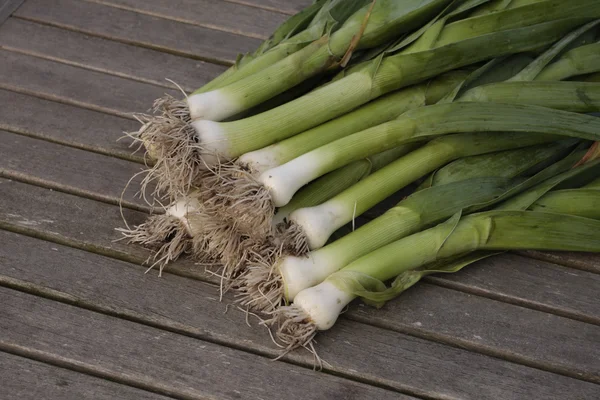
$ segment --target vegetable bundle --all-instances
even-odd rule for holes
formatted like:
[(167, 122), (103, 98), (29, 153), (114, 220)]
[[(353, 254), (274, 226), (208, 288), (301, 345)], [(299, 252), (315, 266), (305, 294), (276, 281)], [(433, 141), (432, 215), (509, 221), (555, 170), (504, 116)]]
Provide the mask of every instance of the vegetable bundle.
[[(596, 0), (406, 0), (319, 0), (281, 25), (255, 52), (240, 57), (234, 66), (181, 101), (170, 97), (156, 100), (152, 115), (139, 116), (143, 126), (132, 136), (143, 144), (152, 163), (142, 189), (154, 186), (152, 194), (170, 205), (132, 230), (122, 230), (126, 237), (157, 250), (151, 263), (162, 268), (186, 252), (205, 263), (218, 265), (226, 289), (236, 290), (241, 305), (271, 316), (268, 322), (288, 349), (309, 345), (317, 331), (331, 328), (343, 308), (356, 297), (379, 307), (429, 274), (454, 272), (483, 258), (511, 249), (600, 251), (600, 163), (599, 157), (600, 119), (587, 114), (600, 111), (600, 3)], [(410, 195), (356, 230), (356, 219), (403, 191)]]

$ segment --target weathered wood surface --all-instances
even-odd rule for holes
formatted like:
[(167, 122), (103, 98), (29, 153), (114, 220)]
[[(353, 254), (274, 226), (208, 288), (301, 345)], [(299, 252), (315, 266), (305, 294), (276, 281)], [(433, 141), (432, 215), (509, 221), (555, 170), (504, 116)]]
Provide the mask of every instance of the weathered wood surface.
[[(122, 131), (134, 131), (138, 125), (130, 113), (147, 111), (155, 98), (167, 93), (182, 96), (165, 78), (171, 78), (189, 92), (224, 70), (239, 53), (251, 50), (290, 14), (309, 4), (311, 0), (176, 0), (168, 4), (155, 0), (27, 0), (8, 21), (0, 25), (0, 137), (0, 170), (3, 176), (22, 182), (0, 179), (0, 260), (0, 287), (2, 307), (0, 349), (35, 359), (40, 369), (77, 376), (73, 394), (98, 386), (99, 396), (121, 389), (113, 398), (161, 398), (142, 389), (179, 398), (249, 398), (298, 397), (297, 392), (317, 398), (399, 398), (401, 393), (431, 399), (597, 398), (600, 386), (600, 302), (596, 293), (600, 278), (600, 255), (528, 253), (507, 254), (480, 262), (455, 275), (430, 277), (379, 311), (354, 303), (335, 328), (318, 336), (318, 353), (327, 361), (325, 374), (312, 373), (313, 358), (305, 352), (294, 352), (275, 364), (268, 360), (279, 353), (262, 327), (244, 325), (244, 315), (230, 306), (231, 294), (218, 303), (217, 279), (187, 258), (171, 265), (161, 279), (155, 272), (144, 274), (142, 264), (151, 254), (148, 250), (124, 243), (114, 228), (124, 226), (116, 204), (128, 177), (143, 167), (141, 155), (130, 155), (129, 141), (116, 142)], [(131, 225), (144, 221), (148, 208), (128, 191), (123, 214)], [(45, 380), (22, 396), (44, 392)], [(222, 363), (240, 360), (244, 371)], [(26, 378), (15, 387), (36, 386)], [(225, 379), (231, 384), (224, 388), (213, 383)], [(47, 398), (61, 397), (49, 387)], [(17, 367), (26, 360), (11, 355)]]
[[(149, 210), (150, 206), (143, 201), (137, 194), (142, 179), (146, 173), (139, 174), (144, 170), (144, 166), (134, 162), (107, 157), (103, 155), (83, 150), (70, 148), (65, 146), (0, 130), (0, 157), (3, 161), (0, 167), (0, 176), (7, 178), (16, 179), (96, 199), (137, 209)], [(130, 180), (137, 173), (137, 178)]]
[[(593, 349), (595, 341), (600, 340), (600, 327), (539, 312), (442, 288), (426, 285), (418, 289), (425, 292), (420, 295), (412, 295), (410, 290), (402, 299), (389, 305), (393, 311), (388, 313), (375, 313), (369, 307), (368, 315), (364, 315), (362, 307), (355, 308), (348, 314), (359, 320), (425, 337), (435, 337), (447, 343), (464, 346), (496, 355), (500, 355), (543, 368), (576, 375), (594, 381), (598, 380), (600, 355)], [(28, 210), (0, 203), (8, 212), (0, 217), (0, 221), (15, 230), (85, 249), (95, 249), (103, 254), (138, 263), (142, 262), (147, 255), (146, 251), (128, 246), (122, 242), (113, 242), (117, 235), (109, 224), (121, 222), (116, 206), (111, 212), (109, 206), (54, 192), (36, 194), (35, 198), (43, 198), (45, 202), (39, 201)], [(22, 184), (5, 182), (4, 191), (15, 196), (10, 203), (23, 204), (26, 195), (44, 189), (29, 188)], [(185, 266), (184, 275), (188, 272), (203, 280), (211, 280), (210, 276), (203, 274), (202, 267)], [(556, 348), (549, 353), (546, 347), (531, 346), (529, 335), (535, 337), (536, 342), (545, 343)], [(411, 306), (417, 315), (429, 316), (433, 322), (416, 321), (410, 314)], [(71, 216), (68, 222), (59, 216), (60, 211)], [(573, 336), (571, 343), (563, 345), (562, 338)], [(81, 235), (76, 229), (84, 229), (95, 234)], [(169, 269), (179, 273), (179, 263), (175, 263)], [(71, 202), (76, 202), (81, 210), (69, 208)], [(99, 221), (93, 219), (94, 213), (105, 216)], [(30, 220), (21, 220), (20, 215), (31, 215)], [(521, 329), (525, 320), (529, 329)], [(445, 319), (446, 314), (453, 315)]]
[(6, 21), (22, 4), (25, 0), (2, 0), (0, 3), (0, 25)]
[(0, 376), (2, 376), (2, 386), (0, 393), (3, 399), (36, 400), (77, 400), (86, 399), (103, 400), (126, 399), (155, 400), (167, 400), (165, 396), (134, 388), (103, 379), (22, 357), (6, 353), (0, 351)]
[(221, 1), (207, 0), (173, 0), (166, 2), (159, 0), (88, 0), (154, 16), (176, 20), (190, 24), (252, 37), (265, 40), (288, 16), (278, 12)]
[(192, 25), (120, 9), (100, 4), (74, 0), (28, 0), (14, 15), (21, 18), (70, 29), (121, 42), (147, 47), (169, 53), (182, 55), (197, 59), (225, 64), (229, 64), (235, 61), (237, 54), (246, 52), (258, 46), (262, 40)]
[[(74, 195), (68, 195), (48, 189), (29, 185), (0, 178), (0, 212), (2, 216), (1, 227), (56, 242), (78, 247), (90, 251), (108, 255), (119, 259), (140, 263), (151, 256), (151, 252), (139, 246), (128, 245), (125, 241), (116, 241), (122, 236), (114, 229), (125, 226), (119, 208), (102, 202), (94, 201)], [(124, 208), (122, 212), (123, 216), (131, 226), (142, 223), (148, 215), (142, 212)], [(199, 270), (192, 261), (178, 263), (170, 269), (177, 270), (182, 268), (193, 273)]]
[(255, 6), (256, 7), (272, 10), (289, 14), (292, 14), (299, 11), (303, 8), (311, 4), (311, 0), (221, 0), (228, 2), (238, 4)]
[(0, 129), (18, 133), (22, 135), (38, 138), (94, 152), (139, 162), (143, 162), (143, 153), (131, 154), (135, 148), (130, 148), (131, 141), (127, 138), (117, 141), (119, 137), (124, 136), (122, 132), (132, 132), (138, 129), (140, 125), (137, 121), (90, 110), (78, 107), (5, 90), (0, 90), (0, 102), (2, 106), (0, 113)]
[(521, 253), (538, 259), (552, 262), (558, 264), (571, 267), (593, 272), (600, 273), (600, 254), (593, 254), (569, 252), (549, 252), (527, 251)]
[[(72, 304), (169, 330), (184, 333), (201, 339), (272, 356), (276, 354), (270, 341), (252, 317), (253, 328), (240, 323), (241, 313), (232, 308), (225, 314), (225, 305), (218, 302), (215, 287), (167, 274), (161, 278), (140, 273), (140, 267), (69, 248), (5, 232), (0, 238), (8, 246), (0, 254), (0, 283)], [(534, 391), (547, 390), (537, 386), (553, 386), (552, 380), (557, 376), (477, 354), (442, 345), (381, 329), (351, 322), (343, 319), (336, 328), (320, 337), (318, 349), (329, 364), (326, 368), (336, 373), (393, 387), (399, 390), (419, 393), (427, 397), (491, 398), (502, 393), (502, 398), (516, 398), (518, 394), (529, 397)], [(27, 257), (12, 256), (13, 250), (21, 244), (30, 245), (33, 250)], [(289, 358), (296, 363), (311, 365), (312, 357), (305, 353), (295, 353)], [(457, 376), (453, 366), (456, 357), (462, 358), (461, 374)], [(560, 378), (562, 384), (579, 386), (566, 378)], [(376, 348), (366, 348), (362, 343), (377, 343)], [(169, 301), (170, 296), (177, 292), (177, 302)], [(145, 298), (144, 302), (131, 302), (131, 298)], [(455, 380), (451, 388), (446, 388), (447, 380)], [(42, 265), (39, 260), (48, 260), (48, 252), (54, 256)], [(29, 268), (31, 264), (41, 265), (36, 271)], [(478, 384), (484, 384), (488, 387), (483, 391)], [(536, 379), (528, 383), (526, 377)], [(230, 295), (224, 302), (231, 302)], [(368, 357), (370, 351), (376, 352)]]
[[(0, 27), (0, 48), (16, 51), (97, 71), (166, 87), (173, 89), (174, 85), (165, 79), (169, 79), (175, 82), (185, 90), (191, 92), (225, 70), (226, 67), (133, 45), (122, 43), (38, 23), (12, 18)], [(152, 103), (146, 102), (143, 109), (148, 109)]]
[(478, 295), (518, 304), (556, 314), (569, 316), (600, 325), (600, 299), (598, 299), (598, 288), (600, 288), (600, 275), (520, 256), (515, 254), (504, 254), (477, 263), (457, 273), (441, 276), (430, 276), (427, 280), (434, 283), (473, 293)]
[(0, 348), (16, 351), (23, 355), (41, 356), (115, 381), (137, 385), (163, 394), (186, 399), (210, 398), (229, 399), (270, 399), (280, 397), (289, 397), (301, 392), (304, 399), (346, 399), (354, 396), (361, 398), (401, 399), (405, 397), (395, 393), (356, 382), (285, 363), (274, 363), (270, 359), (136, 323), (90, 311), (5, 288), (0, 288), (0, 300), (6, 307), (0, 309)]
[(29, 94), (33, 93), (44, 98), (81, 106), (99, 111), (132, 118), (131, 113), (146, 111), (155, 99), (166, 94), (181, 96), (180, 92), (98, 72), (86, 70), (77, 67), (4, 50), (0, 50), (0, 57), (3, 61), (0, 65), (0, 88), (7, 89)]

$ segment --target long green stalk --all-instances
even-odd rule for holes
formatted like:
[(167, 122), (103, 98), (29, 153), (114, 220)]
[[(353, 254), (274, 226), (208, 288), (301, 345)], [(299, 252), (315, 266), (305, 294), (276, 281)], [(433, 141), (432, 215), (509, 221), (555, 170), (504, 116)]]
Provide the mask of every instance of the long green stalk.
[[(479, 260), (495, 255), (495, 251), (477, 251), (468, 255), (442, 260), (425, 265), (414, 270), (409, 270), (398, 275), (389, 288), (381, 291), (363, 293), (364, 300), (378, 306), (396, 297), (413, 285), (423, 277), (435, 273), (453, 273)], [(544, 194), (556, 186), (585, 175), (597, 175), (600, 171), (600, 162), (593, 162), (561, 173), (517, 196), (521, 200), (515, 201), (509, 201), (509, 208), (506, 203), (495, 209), (499, 211), (522, 211), (529, 209), (536, 204), (536, 198), (542, 199), (554, 193)], [(569, 213), (574, 209), (567, 203), (560, 203), (553, 210), (559, 213)], [(567, 164), (571, 163), (577, 159), (571, 156), (566, 158)], [(583, 188), (586, 189), (594, 187), (594, 181)], [(598, 211), (592, 210), (588, 216), (596, 216)], [(547, 170), (554, 170), (558, 173), (559, 169), (551, 167)], [(565, 163), (560, 161), (557, 166)]]
[(418, 146), (414, 144), (408, 144), (373, 156), (363, 160), (356, 161), (325, 175), (302, 188), (287, 205), (278, 209), (273, 219), (274, 226), (281, 223), (294, 211), (301, 208), (316, 206), (326, 201), (347, 189), (370, 174), (375, 172), (397, 159), (415, 149)]
[(318, 38), (321, 33), (325, 31), (327, 21), (323, 15), (332, 5), (332, 0), (321, 0), (309, 6), (298, 13), (293, 15), (281, 24), (268, 39), (263, 42), (256, 51), (251, 54), (239, 56), (235, 64), (220, 75), (193, 93), (200, 93), (219, 88), (227, 85), (250, 75), (282, 59)]
[(532, 145), (556, 140), (555, 136), (539, 134), (506, 133), (498, 134), (474, 133), (452, 135), (436, 139), (419, 149), (396, 161), (326, 202), (316, 207), (300, 209), (291, 214), (289, 219), (303, 230), (310, 248), (315, 249), (323, 246), (333, 232), (412, 182), (445, 164), (458, 158)]
[(417, 189), (420, 190), (433, 186), (444, 185), (462, 180), (484, 177), (495, 176), (510, 178), (518, 176), (545, 161), (554, 159), (557, 155), (561, 155), (569, 147), (570, 143), (563, 144), (549, 144), (530, 147), (462, 158), (450, 163), (431, 174)]
[[(273, 321), (278, 325), (277, 337), (291, 348), (302, 346), (311, 341), (317, 331), (330, 329), (334, 325), (343, 309), (355, 298), (360, 297), (372, 304), (380, 305), (387, 300), (388, 290), (384, 282), (399, 276), (406, 280), (393, 282), (398, 286), (403, 284), (410, 285), (414, 279), (410, 272), (439, 260), (456, 262), (456, 257), (470, 254), (472, 260), (482, 256), (475, 251), (490, 251), (526, 249), (600, 252), (600, 221), (566, 214), (556, 214), (527, 211), (492, 211), (461, 217), (460, 212), (446, 222), (391, 243), (374, 251), (350, 264), (343, 269), (330, 275), (324, 282), (298, 293), (292, 306), (279, 308)], [(392, 296), (396, 295), (396, 288), (392, 288)]]
[(467, 71), (451, 71), (425, 83), (409, 87), (392, 93), (375, 100), (349, 113), (282, 141), (258, 150), (246, 153), (239, 158), (239, 162), (258, 174), (266, 170), (283, 164), (309, 151), (338, 139), (391, 120), (398, 117), (405, 111), (426, 105), (434, 104), (447, 94), (453, 87), (466, 77)]
[(460, 132), (487, 132), (502, 131), (525, 132), (543, 132), (551, 134), (567, 135), (596, 141), (599, 135), (600, 120), (589, 116), (534, 106), (484, 103), (468, 103), (464, 102), (434, 105), (408, 111), (396, 120), (356, 133), (328, 144), (305, 154), (287, 163), (264, 172), (258, 180), (268, 189), (275, 206), (282, 206), (287, 204), (297, 190), (307, 183), (348, 163), (405, 143), (425, 140), (446, 134)]
[[(463, 94), (457, 101), (474, 102), (515, 103), (538, 105), (570, 111), (587, 113), (600, 111), (600, 84), (595, 83), (567, 81), (563, 82), (533, 81), (535, 82), (505, 82), (481, 86), (471, 89)], [(600, 56), (596, 67), (600, 69)]]
[[(481, 35), (423, 52), (390, 56), (372, 61), (370, 67), (349, 75), (333, 83), (286, 104), (259, 115), (238, 121), (223, 123), (196, 120), (193, 124), (198, 134), (198, 141), (203, 144), (206, 155), (217, 153), (227, 158), (234, 158), (250, 151), (259, 149), (323, 123), (387, 93), (432, 77), (444, 72), (494, 57), (530, 50), (552, 43), (574, 28), (588, 21), (588, 16), (600, 15), (600, 5), (582, 0), (572, 7), (560, 6), (563, 18), (535, 25)], [(586, 12), (579, 8), (585, 3)], [(487, 17), (495, 17), (500, 12)]]
[(573, 49), (564, 54), (559, 60), (551, 64), (534, 79), (541, 81), (548, 80), (562, 80), (573, 76), (591, 73), (598, 72), (598, 65), (600, 62), (600, 42), (582, 46)]
[(300, 291), (320, 283), (328, 276), (344, 267), (354, 260), (389, 243), (416, 232), (432, 223), (448, 217), (464, 208), (479, 204), (489, 203), (509, 190), (516, 182), (504, 178), (491, 177), (487, 178), (474, 178), (446, 185), (437, 186), (413, 194), (379, 217), (358, 229), (320, 249), (311, 252), (307, 258), (287, 256), (280, 260), (272, 274), (280, 274), (282, 281), (281, 295), (287, 302), (291, 302)]
[[(596, 20), (577, 29), (567, 35), (534, 60), (530, 55), (522, 53), (509, 57), (495, 59), (468, 75), (466, 71), (457, 70), (436, 78), (431, 81), (397, 91), (365, 105), (356, 110), (297, 135), (262, 149), (244, 154), (238, 159), (241, 164), (258, 173), (282, 164), (309, 151), (343, 137), (390, 120), (410, 109), (440, 101), (453, 101), (457, 96), (459, 101), (483, 101), (513, 103), (536, 104), (573, 111), (584, 112), (595, 111), (598, 107), (598, 87), (593, 86), (561, 84), (553, 85), (554, 82), (527, 82), (538, 76), (556, 56), (568, 46), (598, 25), (600, 20)], [(589, 59), (587, 69), (600, 68), (600, 62), (596, 63)], [(553, 104), (552, 99), (562, 99)], [(511, 3), (514, 8), (518, 5)]]
[(193, 94), (187, 98), (191, 119), (205, 119), (219, 121), (257, 105), (293, 87), (311, 77), (337, 65), (348, 51), (374, 47), (415, 28), (435, 15), (448, 4), (451, 0), (407, 0), (400, 2), (389, 0), (379, 0), (373, 4), (371, 0), (353, 0), (344, 2), (338, 11), (348, 17), (340, 29), (317, 40), (302, 49), (271, 65), (245, 78), (212, 92)]
[(557, 213), (564, 212), (572, 215), (576, 215), (589, 218), (600, 219), (600, 190), (596, 189), (572, 189), (570, 190), (560, 190), (551, 192), (542, 197), (531, 206), (530, 210), (535, 211)]
[[(342, 268), (356, 259), (378, 248), (419, 230), (432, 223), (448, 218), (460, 210), (471, 212), (483, 209), (532, 187), (547, 179), (570, 169), (578, 161), (585, 150), (578, 149), (567, 156), (526, 179), (509, 176), (498, 177), (505, 172), (497, 170), (500, 165), (489, 163), (480, 167), (488, 170), (479, 178), (470, 178), (470, 173), (465, 173), (465, 179), (459, 179), (455, 182), (420, 191), (403, 200), (384, 214), (354, 231), (303, 257), (287, 255), (275, 261), (271, 267), (252, 266), (244, 278), (242, 304), (260, 310), (269, 310), (281, 304), (282, 300), (292, 301), (298, 292), (321, 282), (330, 274)], [(550, 146), (558, 150), (563, 150), (572, 146), (574, 141), (568, 140)], [(525, 149), (531, 153), (537, 153), (535, 146)]]

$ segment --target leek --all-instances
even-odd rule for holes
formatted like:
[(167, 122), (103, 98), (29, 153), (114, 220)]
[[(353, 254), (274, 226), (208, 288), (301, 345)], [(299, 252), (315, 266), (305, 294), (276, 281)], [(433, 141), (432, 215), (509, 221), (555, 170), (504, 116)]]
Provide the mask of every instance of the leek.
[[(241, 304), (261, 310), (269, 310), (280, 305), (282, 299), (292, 301), (295, 295), (302, 290), (319, 283), (330, 274), (342, 268), (350, 262), (380, 247), (421, 229), (432, 223), (448, 217), (464, 208), (473, 211), (484, 208), (511, 196), (572, 167), (581, 155), (581, 151), (577, 151), (526, 180), (520, 178), (514, 179), (518, 171), (511, 177), (497, 170), (501, 165), (490, 163), (480, 166), (487, 171), (481, 177), (473, 178), (466, 174), (455, 182), (439, 186), (413, 194), (379, 217), (344, 237), (322, 248), (312, 252), (306, 258), (287, 255), (268, 266), (258, 265), (250, 266), (243, 278)], [(556, 153), (562, 152), (573, 144), (573, 140), (544, 147)], [(525, 148), (531, 154), (539, 153), (537, 148)]]
[(401, 239), (370, 253), (331, 275), (320, 284), (300, 292), (295, 298), (293, 306), (280, 308), (274, 318), (279, 325), (278, 338), (291, 348), (305, 345), (310, 342), (318, 330), (326, 330), (332, 327), (343, 309), (357, 297), (370, 297), (371, 293), (385, 292), (387, 288), (383, 282), (395, 278), (403, 273), (440, 260), (451, 260), (455, 257), (476, 251), (490, 251), (528, 249), (600, 252), (600, 221), (566, 214), (557, 214), (528, 211), (490, 211), (462, 217), (459, 212), (446, 222), (429, 229)]

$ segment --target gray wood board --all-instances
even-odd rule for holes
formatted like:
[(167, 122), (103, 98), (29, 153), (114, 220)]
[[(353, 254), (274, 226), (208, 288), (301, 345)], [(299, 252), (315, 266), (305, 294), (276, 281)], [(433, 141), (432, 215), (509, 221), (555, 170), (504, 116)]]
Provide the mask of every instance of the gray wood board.
[(0, 0), (0, 26), (20, 7), (25, 0)]
[(600, 325), (600, 298), (596, 295), (600, 286), (600, 275), (555, 264), (524, 257), (514, 254), (508, 253), (501, 256), (493, 257), (474, 264), (455, 274), (429, 276), (427, 281), (477, 294), (558, 314), (594, 323)]
[(262, 40), (244, 36), (137, 13), (100, 4), (71, 0), (29, 0), (13, 15), (17, 17), (78, 31), (101, 37), (207, 61), (225, 64), (230, 64), (234, 62), (238, 54), (257, 48)]
[[(122, 238), (115, 228), (125, 227), (119, 208), (108, 204), (21, 183), (0, 178), (0, 211), (1, 219), (0, 226), (6, 229), (14, 230), (55, 242), (74, 246), (123, 260), (141, 263), (153, 254), (150, 251), (139, 246), (127, 244)], [(208, 279), (203, 267), (198, 266), (191, 260), (185, 259), (169, 266), (171, 271), (205, 280)], [(148, 214), (128, 209), (123, 209), (123, 215), (131, 226), (142, 223)]]
[(288, 14), (293, 14), (297, 12), (311, 4), (311, 0), (221, 0), (228, 2), (237, 4), (248, 5), (254, 6), (281, 12)]
[(252, 354), (90, 311), (5, 288), (0, 288), (0, 298), (5, 307), (0, 310), (0, 347), (9, 350), (17, 349), (21, 355), (39, 355), (109, 379), (150, 389), (162, 394), (188, 399), (210, 398), (229, 399), (270, 399), (280, 397), (291, 397), (298, 393), (307, 399), (331, 399), (369, 398), (396, 399), (405, 397), (389, 391), (282, 362), (274, 363), (270, 359)]
[(151, 106), (155, 99), (161, 97), (166, 93), (175, 96), (182, 96), (179, 91), (169, 89), (134, 81), (127, 79), (39, 58), (0, 49), (0, 56), (3, 61), (0, 65), (0, 88), (8, 89), (35, 95), (48, 99), (56, 100), (95, 110), (132, 118), (131, 112), (146, 112)]
[[(231, 302), (231, 296), (227, 295), (224, 304), (218, 302), (215, 286), (168, 274), (159, 279), (153, 275), (145, 275), (139, 267), (78, 250), (10, 233), (1, 233), (0, 240), (8, 246), (0, 255), (0, 284), (6, 285), (80, 306), (217, 343), (272, 356), (276, 354), (275, 349), (263, 328), (259, 328), (252, 317), (253, 328), (243, 323), (244, 316), (232, 307), (225, 313), (227, 303)], [(593, 385), (452, 347), (359, 323), (342, 318), (334, 329), (318, 337), (317, 349), (332, 372), (367, 382), (371, 382), (428, 397), (441, 398), (504, 398), (508, 399), (529, 398), (535, 393), (544, 398), (557, 398), (567, 395), (567, 390), (583, 391), (583, 398)], [(302, 350), (289, 356), (294, 362), (310, 366), (313, 358)], [(443, 300), (452, 308), (452, 292)], [(23, 248), (34, 249), (26, 255), (18, 250)], [(555, 393), (559, 385), (568, 385)], [(376, 310), (370, 310), (369, 314), (378, 314)], [(443, 289), (444, 295), (451, 291)]]
[(597, 273), (600, 273), (600, 254), (579, 253), (573, 252), (549, 252), (527, 251), (521, 253), (530, 257), (548, 261), (558, 264), (580, 269)]
[[(139, 174), (146, 168), (141, 164), (114, 158), (92, 152), (73, 148), (0, 130), (0, 157), (3, 161), (0, 165), (0, 176), (12, 179), (17, 179), (103, 201), (118, 205), (121, 198), (123, 205), (136, 209), (147, 210), (151, 208), (137, 193), (145, 173)], [(110, 133), (106, 132), (106, 136), (118, 137), (119, 132)], [(154, 206), (161, 206), (158, 202)]]
[(121, 132), (134, 132), (141, 126), (137, 121), (48, 100), (5, 90), (0, 90), (0, 102), (3, 106), (0, 110), (0, 129), (6, 130), (20, 134), (116, 157), (139, 162), (143, 162), (143, 155), (141, 151), (133, 155), (134, 147), (130, 147), (131, 140), (125, 137), (117, 142), (117, 138), (124, 136)]
[(77, 32), (15, 18), (11, 18), (0, 29), (0, 48), (22, 52), (40, 57), (144, 82), (155, 84), (173, 89), (174, 85), (166, 79), (174, 81), (188, 92), (193, 91), (224, 71), (227, 67), (137, 46), (113, 41)]
[(63, 368), (50, 365), (37, 361), (11, 354), (0, 352), (0, 373), (3, 382), (0, 391), (0, 395), (3, 399), (36, 400), (42, 399), (47, 400), (77, 400), (86, 399), (103, 400), (126, 399), (155, 400), (165, 400), (169, 398), (163, 396), (84, 374)]
[(90, 0), (95, 2), (118, 7), (129, 10), (151, 15), (162, 18), (166, 18), (204, 27), (262, 39), (268, 38), (271, 34), (287, 17), (282, 13), (223, 1), (205, 0), (172, 0), (167, 3), (162, 0)]

